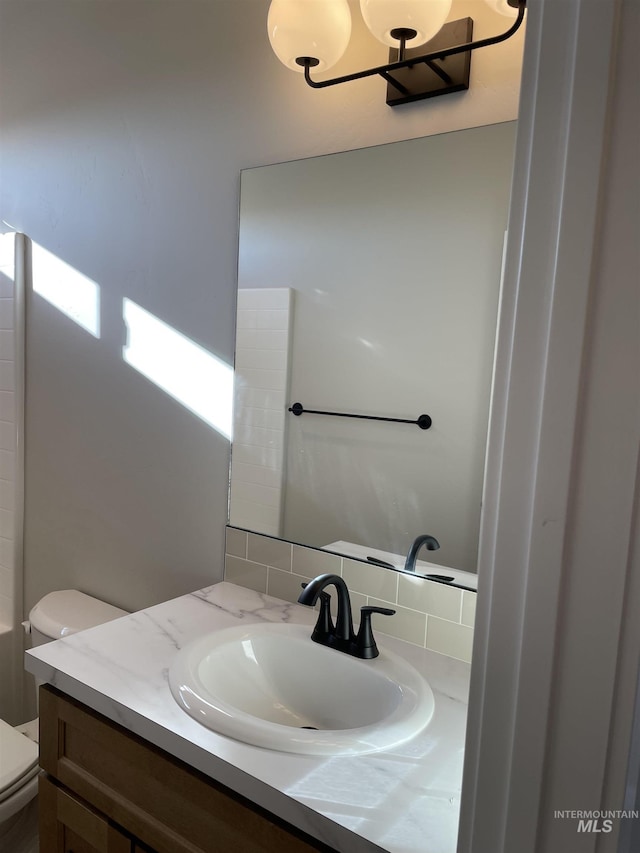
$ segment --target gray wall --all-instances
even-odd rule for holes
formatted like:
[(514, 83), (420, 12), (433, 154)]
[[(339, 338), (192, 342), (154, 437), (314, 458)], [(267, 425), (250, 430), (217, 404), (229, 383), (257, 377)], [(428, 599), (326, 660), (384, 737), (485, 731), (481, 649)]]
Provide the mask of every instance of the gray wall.
[[(228, 363), (233, 352), (239, 172), (241, 168), (515, 118), (517, 111), (521, 39), (476, 55), (471, 92), (393, 110), (384, 105), (384, 85), (377, 79), (314, 93), (274, 58), (265, 35), (267, 0), (4, 0), (0, 5), (0, 92), (2, 113), (0, 218), (99, 284), (101, 338), (92, 337), (37, 294), (28, 294), (27, 339), (25, 580), (26, 608), (51, 588), (77, 587), (129, 609), (142, 607), (222, 578), (223, 536), (227, 513), (228, 443), (218, 434), (122, 361), (122, 299), (127, 297)], [(504, 19), (489, 12), (482, 0), (455, 4), (453, 11), (478, 17), (477, 35), (504, 27)], [(351, 64), (380, 62), (378, 46), (356, 28)]]

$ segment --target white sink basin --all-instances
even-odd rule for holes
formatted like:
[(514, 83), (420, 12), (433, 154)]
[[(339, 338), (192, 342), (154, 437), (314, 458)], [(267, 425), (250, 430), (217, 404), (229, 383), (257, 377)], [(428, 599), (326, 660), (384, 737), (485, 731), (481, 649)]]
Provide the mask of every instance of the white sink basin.
[(433, 694), (428, 684), (415, 669), (398, 656), (381, 648), (379, 657), (372, 660), (361, 660), (310, 641), (311, 627), (294, 624), (262, 623), (218, 631), (193, 642), (179, 652), (169, 672), (169, 683), (174, 698), (187, 713), (207, 728), (252, 745), (289, 752), (309, 754), (357, 754), (387, 749), (411, 738), (429, 724), (434, 708)]

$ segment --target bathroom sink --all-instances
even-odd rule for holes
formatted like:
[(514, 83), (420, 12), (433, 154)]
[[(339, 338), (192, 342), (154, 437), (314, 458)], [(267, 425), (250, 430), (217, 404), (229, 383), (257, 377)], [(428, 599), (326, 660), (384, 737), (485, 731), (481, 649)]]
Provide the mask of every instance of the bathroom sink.
[(295, 624), (261, 623), (217, 631), (185, 646), (178, 654), (169, 671), (169, 682), (172, 694), (182, 709), (207, 728), (248, 744), (288, 752), (329, 755), (366, 753), (390, 748), (408, 740), (427, 726), (433, 714), (434, 700), (430, 686), (414, 668), (398, 656), (380, 647), (380, 656), (372, 660), (361, 660), (310, 640), (311, 627)]

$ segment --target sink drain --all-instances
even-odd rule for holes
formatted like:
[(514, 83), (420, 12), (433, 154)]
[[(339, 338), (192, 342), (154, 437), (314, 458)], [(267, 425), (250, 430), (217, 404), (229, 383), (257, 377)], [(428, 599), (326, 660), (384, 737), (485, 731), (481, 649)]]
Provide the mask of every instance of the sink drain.
[(300, 726), (301, 729), (314, 730), (320, 730), (316, 727), (312, 726)]

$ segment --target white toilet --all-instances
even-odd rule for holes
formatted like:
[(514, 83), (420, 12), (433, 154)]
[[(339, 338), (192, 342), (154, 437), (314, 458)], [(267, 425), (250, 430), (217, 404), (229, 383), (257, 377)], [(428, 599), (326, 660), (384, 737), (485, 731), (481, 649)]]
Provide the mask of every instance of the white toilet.
[[(37, 794), (38, 756), (38, 719), (14, 728), (0, 719), (0, 838), (16, 820)], [(50, 593), (42, 598), (31, 611), (25, 627), (31, 634), (34, 647), (124, 616), (127, 612), (76, 590), (65, 590)]]

